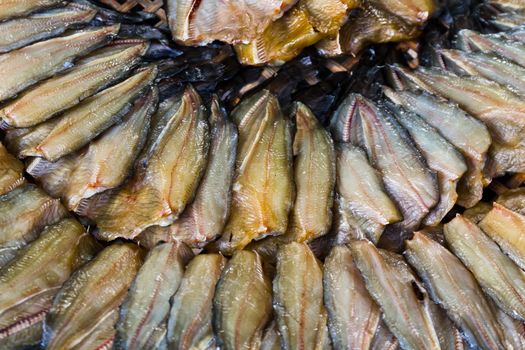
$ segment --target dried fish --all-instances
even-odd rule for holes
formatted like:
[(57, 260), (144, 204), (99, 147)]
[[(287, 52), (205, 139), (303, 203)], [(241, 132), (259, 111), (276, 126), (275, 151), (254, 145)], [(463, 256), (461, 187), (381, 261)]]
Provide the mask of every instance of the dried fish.
[(54, 118), (31, 128), (9, 129), (5, 131), (5, 143), (9, 150), (19, 158), (25, 158), (28, 154), (32, 153), (33, 149), (45, 138), (58, 123), (60, 119), (58, 118)]
[(463, 216), (460, 215), (444, 226), (445, 239), (454, 253), (473, 274), (483, 289), (495, 302), (501, 309), (511, 316), (521, 321), (525, 320), (525, 300), (523, 296), (525, 292), (525, 275), (521, 269), (511, 261), (482, 230)]
[(8, 152), (2, 143), (0, 143), (0, 196), (3, 195), (17, 187), (18, 187), (25, 183), (25, 179), (23, 175), (24, 168), (23, 164), (10, 154)]
[(336, 172), (335, 165), (335, 154), (333, 142), (329, 133), (319, 123), (308, 107), (298, 102), (295, 113), (296, 121), (296, 132), (293, 145), (294, 161), (294, 176), (296, 188), (295, 204), (292, 210), (289, 226), (286, 236), (291, 240), (300, 242), (312, 240), (326, 234), (330, 228), (332, 219), (333, 190), (334, 190)]
[(514, 189), (508, 190), (497, 197), (496, 203), (500, 204), (508, 209), (518, 213), (525, 216), (525, 188), (521, 187)]
[(436, 129), (453, 145), (461, 152), (467, 163), (468, 169), (458, 183), (457, 187), (458, 195), (458, 204), (468, 208), (473, 206), (482, 198), (484, 182), (483, 173), (488, 150), (491, 144), (491, 137), (485, 125), (469, 115), (455, 105), (439, 99), (427, 93), (415, 93), (408, 91), (397, 91), (384, 87), (384, 93), (391, 101), (415, 113)]
[(462, 332), (465, 338), (472, 347), (486, 349), (505, 349), (504, 335), (496, 316), (471, 272), (450, 252), (438, 243), (417, 231), (411, 240), (406, 242), (407, 249), (405, 254), (409, 262), (417, 271), (419, 275), (423, 280), (432, 299), (446, 310), (448, 315)]
[(489, 0), (488, 3), (502, 7), (503, 9), (512, 10), (521, 10), (525, 9), (525, 5), (522, 0)]
[(356, 241), (351, 243), (352, 256), (365, 281), (366, 287), (383, 312), (383, 319), (389, 328), (399, 341), (402, 349), (440, 349), (440, 344), (430, 315), (425, 303), (420, 300), (416, 291), (424, 297), (426, 292), (420, 288), (405, 263), (399, 257), (385, 251), (379, 251), (372, 243), (365, 241)]
[(407, 1), (401, 0), (373, 0), (369, 2), (377, 7), (389, 12), (408, 23), (421, 25), (425, 23), (430, 16), (436, 9), (435, 1), (429, 0), (411, 0)]
[(260, 256), (253, 251), (236, 251), (224, 269), (216, 288), (213, 304), (213, 325), (219, 348), (228, 350), (235, 349), (253, 349), (260, 347), (263, 329), (271, 317), (272, 309), (271, 299), (272, 295), (270, 281), (264, 272)]
[(230, 217), (219, 243), (221, 250), (231, 253), (233, 249), (241, 249), (255, 239), (260, 239), (269, 235), (280, 235), (286, 232), (288, 221), (288, 215), (292, 206), (293, 197), (292, 152), (291, 138), (289, 124), (282, 114), (277, 99), (265, 90), (245, 100), (233, 111), (232, 116), (239, 129), (239, 140), (235, 178), (233, 186), (232, 207)]
[(212, 327), (212, 303), (216, 285), (226, 262), (225, 258), (218, 254), (199, 254), (189, 263), (186, 270), (179, 289), (173, 299), (168, 323), (167, 334), (168, 348), (176, 350), (205, 349), (210, 349), (215, 348), (215, 339)]
[(277, 258), (277, 272), (273, 282), (274, 302), (274, 308), (282, 342), (282, 349), (321, 349), (326, 348), (330, 341), (326, 332), (327, 322), (326, 310), (323, 304), (323, 274), (322, 267), (309, 247), (304, 243), (291, 242), (280, 247)]
[(67, 29), (75, 25), (87, 23), (93, 19), (97, 11), (93, 8), (72, 4), (68, 6), (32, 15), (24, 18), (20, 18), (0, 23), (0, 53), (4, 53), (16, 49), (23, 47), (34, 42), (46, 39), (61, 34)]
[(57, 5), (63, 1), (61, 0), (28, 0), (20, 1), (4, 0), (0, 0), (0, 21), (14, 17), (21, 16), (25, 15), (31, 12), (41, 9)]
[(438, 131), (417, 115), (403, 110), (398, 107), (391, 107), (391, 111), (398, 121), (408, 132), (416, 145), (426, 160), (429, 168), (436, 172), (440, 194), (438, 203), (436, 205), (423, 220), (423, 224), (431, 226), (437, 226), (455, 204), (458, 196), (456, 191), (456, 187), (459, 180), (467, 170), (467, 166), (461, 154), (457, 151), (453, 145), (440, 135)]
[(324, 300), (328, 314), (328, 324), (334, 349), (370, 349), (374, 335), (379, 326), (381, 313), (378, 307), (369, 294), (359, 271), (352, 260), (352, 254), (349, 248), (345, 246), (335, 246), (331, 251), (324, 264)]
[(44, 322), (44, 330), (42, 344), (46, 349), (102, 349), (112, 344), (115, 333), (114, 326), (118, 318), (118, 308), (124, 299), (130, 286), (142, 263), (142, 251), (137, 246), (129, 243), (111, 245), (98, 254), (93, 260), (81, 268), (65, 283), (56, 296), (52, 306)]
[(487, 213), (485, 217), (480, 221), (479, 226), (489, 237), (493, 239), (508, 256), (525, 271), (525, 216), (512, 211), (495, 202), (493, 209)]
[(71, 66), (73, 61), (77, 56), (85, 54), (106, 42), (117, 34), (119, 29), (119, 25), (78, 31), (70, 35), (36, 43), (14, 51), (0, 55), (0, 71), (11, 73), (3, 76), (3, 82), (0, 88), (0, 101), (10, 98), (36, 82), (49, 77)]
[(155, 349), (159, 339), (164, 337), (166, 332), (166, 324), (170, 308), (170, 299), (178, 289), (182, 279), (186, 262), (192, 254), (187, 246), (180, 242), (162, 243), (150, 250), (129, 291), (120, 309), (120, 317), (116, 327), (117, 331), (114, 343), (115, 349)]
[(55, 224), (66, 215), (66, 211), (58, 200), (50, 197), (34, 185), (28, 183), (27, 185), (17, 188), (0, 197), (0, 266), (4, 265), (13, 258), (18, 250), (32, 241), (37, 238), (42, 229), (48, 225)]
[(260, 349), (263, 350), (281, 350), (281, 342), (280, 335), (278, 329), (276, 321), (272, 321), (265, 331), (262, 341)]
[(511, 13), (501, 13), (495, 16), (491, 21), (497, 28), (503, 31), (507, 31), (511, 29), (515, 28), (525, 23), (525, 15), (517, 13), (509, 12)]
[(103, 193), (92, 200), (83, 211), (96, 222), (100, 230), (98, 237), (105, 240), (110, 240), (120, 237), (133, 238), (150, 226), (171, 224), (180, 214), (193, 197), (206, 166), (209, 142), (208, 126), (205, 111), (199, 95), (192, 87), (188, 87), (183, 93), (162, 103), (153, 119), (153, 128), (142, 155), (139, 159), (139, 169), (131, 180), (116, 192)]
[(72, 69), (60, 76), (49, 79), (37, 85), (6, 105), (0, 112), (0, 116), (4, 127), (30, 127), (47, 120), (58, 113), (76, 105), (80, 102), (126, 74), (138, 63), (139, 59), (147, 50), (148, 44), (144, 42), (126, 43), (99, 50), (92, 56), (81, 61)]
[(488, 212), (492, 210), (492, 206), (488, 203), (484, 202), (479, 202), (474, 206), (464, 211), (463, 214), (466, 218), (476, 224), (478, 224), (485, 216)]
[(58, 292), (61, 286), (75, 270), (91, 259), (97, 253), (98, 245), (90, 235), (86, 233), (82, 225), (73, 219), (65, 219), (60, 222), (45, 229), (41, 236), (18, 254), (15, 260), (0, 271), (0, 287), (3, 291), (0, 295), (0, 348), (5, 349), (18, 349), (26, 346), (39, 344), (42, 333), (42, 323), (51, 306), (54, 295)]
[(397, 339), (388, 328), (385, 324), (384, 321), (380, 321), (379, 325), (374, 335), (372, 343), (370, 349), (373, 350), (395, 350), (399, 349), (399, 342)]
[(464, 350), (465, 348), (463, 340), (460, 331), (456, 328), (451, 320), (447, 315), (445, 311), (439, 306), (429, 301), (428, 306), (427, 305), (440, 345), (441, 350)]

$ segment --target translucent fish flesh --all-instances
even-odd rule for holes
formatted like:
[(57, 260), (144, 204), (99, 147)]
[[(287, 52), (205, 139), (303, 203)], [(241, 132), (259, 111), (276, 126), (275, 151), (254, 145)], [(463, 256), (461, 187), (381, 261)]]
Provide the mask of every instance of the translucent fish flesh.
[(8, 152), (2, 143), (0, 143), (0, 196), (25, 183), (25, 179), (23, 175), (24, 168), (23, 164)]
[(0, 21), (14, 17), (22, 16), (34, 11), (44, 8), (49, 7), (60, 4), (63, 0), (26, 0), (22, 1), (4, 0), (0, 0)]

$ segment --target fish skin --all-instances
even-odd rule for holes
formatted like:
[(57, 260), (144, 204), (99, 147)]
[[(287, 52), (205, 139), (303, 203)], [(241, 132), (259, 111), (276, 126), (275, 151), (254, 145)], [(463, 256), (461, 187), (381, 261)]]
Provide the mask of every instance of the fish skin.
[(36, 239), (45, 226), (54, 224), (67, 215), (67, 212), (58, 199), (51, 198), (39, 188), (32, 184), (27, 185), (17, 188), (0, 197), (0, 266), (4, 265), (12, 259), (13, 259), (19, 249)]
[(165, 328), (170, 309), (170, 300), (180, 286), (183, 277), (186, 261), (193, 255), (190, 249), (184, 243), (176, 242), (159, 244), (149, 252), (120, 308), (120, 316), (116, 326), (116, 334), (114, 344), (114, 349), (155, 349), (153, 340), (156, 332), (159, 328)]
[(476, 224), (478, 224), (485, 216), (488, 212), (492, 210), (492, 205), (488, 203), (484, 202), (480, 202), (473, 207), (472, 207), (464, 211), (463, 214), (466, 218)]
[(491, 137), (486, 127), (483, 123), (469, 115), (455, 105), (424, 92), (416, 93), (409, 91), (395, 91), (387, 87), (383, 87), (384, 94), (393, 102), (415, 113), (436, 129), (452, 144), (461, 152), (467, 163), (468, 169), (458, 183), (457, 189), (458, 195), (458, 204), (467, 208), (472, 207), (482, 199), (484, 183), (483, 170), (485, 166), (488, 151), (491, 144)]
[(288, 120), (282, 115), (277, 98), (265, 90), (243, 101), (232, 113), (232, 118), (237, 125), (239, 132), (239, 140), (235, 176), (233, 187), (231, 213), (218, 245), (224, 253), (231, 254), (233, 250), (241, 249), (254, 240), (260, 239), (270, 235), (277, 236), (285, 233), (288, 225), (288, 217), (293, 204), (294, 191), (292, 167), (292, 141)]
[(154, 79), (157, 73), (156, 66), (150, 66), (132, 76), (126, 80), (103, 91), (85, 100), (74, 108), (69, 110), (60, 117), (60, 121), (46, 137), (36, 146), (32, 155), (42, 157), (52, 162), (81, 148), (105, 130), (121, 120), (131, 107), (132, 102)]
[(57, 73), (71, 66), (72, 62), (77, 56), (86, 54), (109, 40), (117, 34), (119, 30), (119, 25), (110, 26), (75, 32), (70, 35), (51, 39), (33, 44), (8, 53), (0, 55), (0, 71), (13, 73), (4, 76), (3, 83), (0, 89), (0, 101), (3, 101), (14, 96), (21, 91), (39, 81), (52, 76)]
[(220, 107), (218, 99), (214, 97), (211, 104), (211, 112), (209, 117), (211, 142), (210, 147), (208, 165), (200, 183), (193, 201), (169, 228), (169, 234), (181, 240), (190, 245), (199, 247), (211, 241), (220, 235), (230, 214), (231, 194), (237, 150), (238, 134), (235, 125), (229, 121), (225, 113)]
[[(408, 271), (408, 267), (404, 261), (400, 260), (399, 256), (379, 250), (371, 243), (366, 241), (354, 241), (350, 245), (355, 264), (364, 278), (367, 289), (372, 297), (380, 307), (383, 313), (383, 319), (389, 328), (399, 341), (402, 349), (440, 349), (440, 345), (431, 317), (427, 308), (418, 298), (413, 288), (417, 283), (412, 275)], [(390, 291), (389, 295), (385, 295), (386, 291)]]
[(281, 345), (283, 349), (323, 349), (329, 341), (326, 337), (327, 317), (326, 310), (323, 304), (323, 271), (322, 266), (306, 243), (291, 242), (283, 245), (279, 249), (277, 259), (277, 271), (273, 281), (273, 305), (281, 338)]
[(296, 124), (296, 131), (293, 143), (294, 165), (294, 177), (296, 189), (296, 196), (287, 233), (283, 236), (298, 242), (309, 241), (324, 235), (329, 231), (332, 221), (332, 215), (333, 195), (336, 177), (335, 151), (332, 139), (328, 131), (323, 128), (309, 108), (301, 103), (297, 103), (295, 112)]
[[(116, 244), (110, 246), (101, 251), (94, 259), (75, 272), (72, 276), (62, 287), (54, 299), (53, 304), (44, 322), (42, 345), (48, 349), (79, 349), (87, 348), (96, 349), (111, 341), (115, 334), (114, 325), (118, 318), (118, 307), (123, 301), (143, 261), (143, 254), (139, 247), (130, 243)], [(98, 293), (92, 293), (95, 289)]]
[(207, 163), (209, 143), (209, 133), (205, 110), (198, 94), (190, 85), (183, 93), (160, 105), (159, 110), (152, 120), (152, 128), (145, 147), (137, 162), (137, 169), (133, 178), (120, 189), (96, 195), (83, 211), (96, 222), (100, 230), (96, 237), (105, 240), (111, 240), (119, 237), (134, 238), (148, 227), (157, 225), (165, 226), (174, 222), (193, 198)]
[(0, 23), (0, 53), (8, 52), (20, 48), (38, 41), (59, 35), (72, 26), (90, 22), (94, 17), (97, 12), (94, 8), (82, 7), (71, 5), (32, 15), (27, 17), (15, 19)]
[(525, 190), (522, 186), (521, 188), (511, 189), (506, 191), (498, 196), (496, 203), (500, 204), (508, 209), (525, 216)]
[(35, 86), (6, 105), (0, 112), (0, 117), (4, 126), (17, 128), (34, 126), (49, 119), (58, 113), (75, 106), (82, 101), (100, 91), (106, 86), (126, 75), (139, 61), (141, 56), (146, 53), (148, 46), (147, 42), (122, 44), (115, 47), (105, 48), (95, 52), (94, 56), (80, 61), (77, 65), (60, 76), (49, 79)]
[(34, 0), (20, 1), (4, 0), (0, 0), (0, 21), (15, 17), (22, 16), (34, 11), (53, 6), (60, 4), (63, 0)]
[(500, 246), (501, 250), (505, 253), (523, 270), (525, 270), (525, 216), (512, 211), (497, 203), (494, 203), (493, 207), (478, 224), (481, 229), (493, 240)]
[(5, 137), (4, 141), (8, 150), (19, 158), (22, 159), (28, 156), (33, 150), (51, 131), (55, 127), (59, 121), (59, 118), (54, 118), (31, 128), (9, 129), (5, 130)]
[[(0, 297), (0, 346), (4, 349), (19, 348), (25, 345), (34, 345), (39, 343), (42, 333), (42, 322), (52, 304), (53, 296), (57, 293), (61, 286), (75, 270), (91, 259), (99, 249), (97, 244), (94, 240), (84, 229), (82, 225), (73, 219), (65, 219), (55, 224), (47, 227), (39, 238), (20, 251), (16, 258), (0, 271), (0, 285), (3, 291)], [(42, 266), (52, 266), (53, 268), (42, 272)]]
[(272, 309), (272, 300), (271, 282), (264, 272), (260, 256), (254, 252), (242, 250), (235, 252), (223, 271), (216, 287), (213, 303), (213, 317), (212, 322), (219, 348), (227, 350), (258, 349), (260, 345), (263, 331), (266, 324), (271, 319)]
[(332, 135), (337, 142), (349, 142), (364, 149), (372, 166), (379, 170), (382, 176), (385, 189), (396, 204), (403, 216), (404, 220), (396, 224), (397, 227), (410, 230), (418, 226), (424, 218), (436, 204), (439, 198), (435, 174), (428, 169), (423, 158), (392, 115), (382, 107), (377, 106), (360, 95), (350, 93), (333, 115), (331, 123)]
[(467, 165), (462, 155), (457, 151), (455, 147), (439, 134), (439, 132), (414, 113), (408, 112), (397, 107), (391, 107), (390, 110), (400, 124), (406, 129), (419, 150), (425, 159), (429, 168), (437, 174), (437, 180), (440, 192), (439, 201), (423, 220), (423, 225), (434, 226), (438, 225), (455, 204), (458, 197), (456, 190), (457, 184), (460, 179), (467, 170)]
[(226, 259), (221, 254), (200, 254), (191, 260), (186, 269), (180, 286), (173, 298), (171, 310), (169, 315), (167, 337), (168, 347), (173, 350), (208, 349), (213, 349), (216, 347), (215, 342), (215, 338), (212, 327), (212, 304), (215, 291), (215, 287), (220, 277), (222, 271), (226, 263)]
[(433, 0), (413, 0), (409, 1), (397, 0), (373, 0), (369, 2), (377, 7), (389, 12), (398, 17), (411, 24), (422, 25), (429, 19), (430, 15), (436, 11), (436, 7)]
[(486, 294), (490, 296), (501, 309), (514, 318), (523, 321), (525, 317), (525, 301), (523, 297), (525, 293), (525, 273), (508, 257), (500, 250), (497, 244), (493, 241), (477, 226), (461, 215), (457, 215), (457, 217), (443, 227), (446, 240), (452, 251), (473, 274)]
[(395, 350), (399, 349), (399, 342), (395, 336), (391, 332), (385, 324), (383, 320), (381, 320), (375, 333), (371, 345), (370, 350)]
[(18, 160), (8, 152), (4, 145), (0, 141), (0, 196), (5, 194), (10, 191), (24, 184), (26, 181), (23, 175), (24, 165)]
[(381, 313), (379, 307), (373, 300), (366, 289), (365, 283), (352, 259), (352, 253), (347, 246), (342, 245), (333, 247), (324, 264), (324, 301), (328, 314), (328, 325), (334, 350), (357, 349), (371, 349), (372, 342), (381, 320)]
[(281, 343), (280, 334), (278, 330), (277, 323), (273, 320), (265, 330), (260, 349), (263, 350), (281, 350)]
[(505, 349), (504, 335), (494, 311), (471, 272), (465, 267), (457, 257), (441, 245), (420, 232), (415, 232), (413, 238), (406, 242), (407, 249), (405, 255), (408, 261), (422, 279), (426, 286), (432, 300), (444, 308), (451, 319), (462, 332), (465, 338), (472, 347), (486, 349)]

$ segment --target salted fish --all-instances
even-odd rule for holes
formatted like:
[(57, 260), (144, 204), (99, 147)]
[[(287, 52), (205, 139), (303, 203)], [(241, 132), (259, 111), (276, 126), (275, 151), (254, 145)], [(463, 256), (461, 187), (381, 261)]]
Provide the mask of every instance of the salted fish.
[(6, 146), (11, 153), (22, 159), (26, 157), (33, 152), (34, 148), (46, 137), (57, 124), (59, 122), (59, 118), (55, 118), (29, 128), (9, 129), (5, 131), (5, 137), (4, 141)]
[(22, 1), (4, 0), (0, 0), (0, 21), (14, 17), (22, 16), (34, 11), (53, 6), (60, 4), (63, 0), (26, 0)]
[(2, 143), (0, 143), (0, 196), (3, 195), (17, 187), (18, 187), (25, 183), (25, 179), (23, 175), (24, 168), (23, 164), (12, 155), (10, 154)]

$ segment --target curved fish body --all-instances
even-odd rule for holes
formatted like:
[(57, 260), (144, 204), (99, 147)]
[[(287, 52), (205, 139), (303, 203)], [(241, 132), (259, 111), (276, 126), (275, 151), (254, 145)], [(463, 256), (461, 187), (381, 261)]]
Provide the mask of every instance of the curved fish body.
[(0, 143), (0, 196), (3, 195), (17, 187), (18, 187), (25, 183), (25, 179), (23, 175), (24, 169), (24, 165), (17, 159), (9, 153), (2, 143)]
[(91, 259), (96, 254), (97, 244), (80, 223), (73, 219), (64, 219), (58, 223), (48, 227), (42, 232), (41, 236), (19, 253), (16, 258), (0, 271), (0, 286), (3, 291), (0, 296), (0, 348), (5, 349), (17, 349), (25, 346), (38, 344), (42, 334), (42, 323), (51, 306), (53, 298), (63, 284), (75, 270)]
[(229, 121), (219, 105), (218, 99), (214, 98), (211, 105), (211, 113), (209, 118), (211, 131), (211, 140), (208, 164), (193, 201), (176, 221), (169, 228), (171, 235), (192, 246), (200, 246), (216, 238), (221, 234), (229, 215), (231, 200), (231, 195), (238, 139), (237, 131), (235, 125)]
[(184, 272), (185, 263), (192, 254), (190, 250), (184, 243), (176, 242), (159, 244), (149, 252), (130, 289), (120, 309), (120, 317), (116, 327), (117, 331), (114, 344), (115, 349), (150, 349), (154, 350), (157, 343), (159, 330), (163, 330), (162, 335), (165, 336), (166, 323), (170, 309), (170, 299), (179, 288)]
[(324, 268), (324, 301), (328, 314), (328, 324), (334, 350), (359, 349), (371, 349), (373, 338), (380, 325), (381, 313), (379, 308), (366, 289), (365, 283), (352, 259), (352, 253), (348, 247), (342, 245), (333, 247), (325, 261)]
[(37, 238), (41, 231), (45, 226), (57, 223), (61, 219), (67, 215), (65, 208), (61, 205), (59, 200), (50, 197), (45, 193), (34, 185), (29, 184), (24, 186), (17, 188), (0, 197), (0, 266), (4, 265), (13, 258), (18, 250)]
[(173, 350), (212, 349), (216, 348), (215, 339), (212, 327), (212, 304), (215, 291), (215, 287), (220, 277), (222, 271), (226, 263), (226, 259), (221, 254), (200, 254), (191, 260), (186, 269), (180, 286), (173, 299), (168, 321), (167, 332), (167, 339), (168, 347)]
[[(151, 117), (156, 109), (158, 100), (158, 93), (156, 89), (151, 89), (151, 91), (138, 98), (121, 123), (109, 129), (94, 141), (89, 144), (88, 148), (61, 158), (55, 162), (50, 162), (42, 158), (35, 158), (27, 165), (27, 172), (35, 178), (43, 187), (49, 193), (53, 196), (62, 198), (70, 210), (77, 211), (85, 200), (100, 192), (117, 187), (124, 182), (131, 170), (132, 165), (143, 146), (148, 132)], [(126, 140), (126, 147), (120, 147), (122, 140)]]
[(4, 0), (0, 0), (0, 21), (15, 17), (22, 16), (35, 11), (60, 4), (63, 0), (26, 0), (22, 1)]
[(102, 49), (93, 56), (82, 61), (72, 69), (60, 76), (49, 79), (37, 85), (6, 105), (0, 112), (0, 117), (4, 126), (17, 128), (34, 126), (69, 108), (73, 107), (83, 100), (127, 74), (138, 62), (140, 58), (146, 51), (149, 46), (146, 42), (131, 44), (122, 44)]
[(458, 197), (456, 190), (457, 184), (460, 179), (467, 170), (467, 166), (462, 155), (457, 151), (455, 147), (439, 134), (439, 132), (414, 113), (403, 110), (398, 107), (392, 107), (391, 110), (397, 120), (408, 132), (417, 147), (424, 157), (429, 168), (437, 174), (437, 180), (440, 193), (438, 202), (425, 218), (422, 223), (429, 226), (437, 226), (455, 204)]
[(39, 156), (53, 162), (66, 155), (78, 150), (115, 123), (119, 122), (129, 110), (133, 101), (146, 87), (152, 83), (157, 73), (156, 66), (151, 66), (135, 74), (126, 80), (99, 93), (87, 99), (61, 116), (60, 120), (46, 137), (35, 147), (33, 156)]
[(356, 232), (350, 236), (356, 237), (365, 237), (377, 243), (386, 225), (401, 221), (403, 217), (392, 200), (385, 192), (379, 172), (371, 166), (364, 152), (348, 143), (337, 144), (337, 192), (339, 196), (338, 206), (345, 218), (350, 232)]
[(72, 5), (32, 15), (24, 18), (20, 18), (0, 23), (0, 53), (3, 53), (26, 46), (26, 45), (58, 35), (64, 32), (68, 28), (73, 26), (90, 22), (94, 17), (97, 11), (92, 8)]
[(276, 318), (281, 337), (283, 349), (325, 349), (329, 343), (327, 331), (327, 317), (326, 310), (323, 304), (323, 272), (321, 264), (306, 243), (291, 242), (280, 247), (278, 253), (276, 275), (273, 282), (274, 301), (273, 301)]
[(295, 113), (296, 123), (296, 132), (293, 144), (294, 164), (294, 177), (296, 189), (296, 196), (286, 237), (298, 242), (309, 241), (324, 235), (329, 231), (332, 221), (333, 194), (336, 174), (335, 161), (335, 152), (333, 142), (329, 133), (320, 125), (315, 116), (307, 106), (298, 103)]
[(182, 94), (162, 103), (153, 119), (153, 126), (147, 143), (138, 161), (139, 167), (134, 177), (123, 187), (115, 192), (100, 195), (89, 204), (91, 213), (99, 228), (99, 238), (109, 241), (118, 237), (134, 238), (148, 227), (156, 225), (165, 226), (172, 223), (178, 217), (193, 198), (207, 163), (209, 143), (208, 125), (204, 108), (200, 97), (192, 87), (188, 87)]
[(281, 235), (285, 233), (288, 225), (288, 216), (293, 204), (292, 143), (289, 124), (281, 112), (277, 98), (265, 90), (242, 102), (231, 114), (238, 127), (239, 133), (239, 140), (235, 178), (233, 186), (231, 214), (219, 243), (220, 250), (230, 253), (236, 249), (241, 249), (255, 239), (260, 239), (269, 235)]
[(525, 216), (512, 211), (497, 203), (494, 203), (493, 209), (487, 213), (485, 217), (479, 223), (479, 227), (492, 239), (497, 243), (500, 247), (521, 269), (525, 270)]
[(0, 55), (0, 71), (11, 73), (4, 76), (2, 84), (0, 88), (0, 102), (14, 96), (21, 91), (39, 81), (49, 77), (71, 66), (73, 61), (76, 57), (87, 53), (100, 46), (116, 35), (119, 30), (119, 25), (104, 27), (76, 32), (70, 35), (47, 40), (30, 45), (11, 52)]
[(227, 350), (238, 350), (259, 349), (265, 325), (271, 319), (272, 311), (272, 299), (271, 282), (264, 273), (261, 258), (256, 252), (242, 250), (235, 253), (222, 272), (221, 277), (216, 287), (213, 303), (213, 326), (217, 339), (219, 348)]
[(343, 102), (333, 116), (331, 127), (335, 140), (342, 142), (350, 142), (364, 149), (372, 165), (380, 171), (386, 191), (394, 201), (403, 215), (403, 221), (397, 224), (400, 228), (409, 229), (417, 227), (439, 200), (439, 194), (435, 174), (428, 169), (423, 158), (417, 149), (411, 142), (409, 137), (396, 121), (390, 112), (381, 107), (376, 106), (371, 102), (358, 94), (350, 94)]
[(487, 295), (491, 297), (497, 305), (509, 315), (521, 321), (525, 320), (525, 273), (508, 257), (501, 251), (497, 244), (493, 241), (477, 226), (459, 214), (455, 219), (444, 226), (444, 232), (446, 240), (454, 253), (473, 274)]
[(4, 141), (10, 152), (17, 156), (19, 158), (24, 158), (31, 154), (36, 146), (47, 136), (59, 121), (59, 118), (54, 118), (38, 125), (34, 127), (15, 129), (7, 129), (5, 132), (5, 139)]
[(383, 319), (389, 328), (399, 341), (402, 349), (440, 349), (440, 343), (432, 322), (431, 316), (424, 302), (420, 301), (416, 293), (415, 288), (419, 289), (419, 293), (423, 292), (417, 286), (417, 282), (409, 272), (405, 262), (396, 256), (390, 256), (388, 252), (378, 250), (372, 243), (364, 241), (355, 241), (350, 244), (355, 264), (363, 276), (368, 291), (373, 298), (380, 307), (383, 313)]
[(471, 347), (485, 349), (505, 349), (505, 340), (499, 322), (489, 302), (486, 298), (471, 272), (462, 264), (460, 260), (440, 244), (417, 231), (413, 238), (406, 242), (407, 249), (405, 254), (409, 262), (424, 282), (433, 301), (443, 307), (450, 318), (462, 333)]
[(53, 304), (44, 322), (44, 332), (42, 344), (46, 349), (101, 349), (112, 343), (115, 333), (114, 327), (118, 317), (118, 308), (123, 301), (142, 263), (143, 255), (139, 247), (130, 243), (117, 244), (105, 248), (90, 262), (77, 271), (63, 286), (55, 297)]
[(415, 93), (408, 91), (397, 91), (384, 87), (385, 95), (393, 102), (413, 112), (434, 128), (457, 149), (460, 151), (467, 163), (468, 169), (457, 184), (458, 202), (463, 207), (470, 208), (480, 201), (483, 194), (484, 180), (483, 173), (489, 148), (491, 144), (491, 137), (486, 127), (483, 123), (464, 112), (454, 104), (446, 102), (426, 93)]

